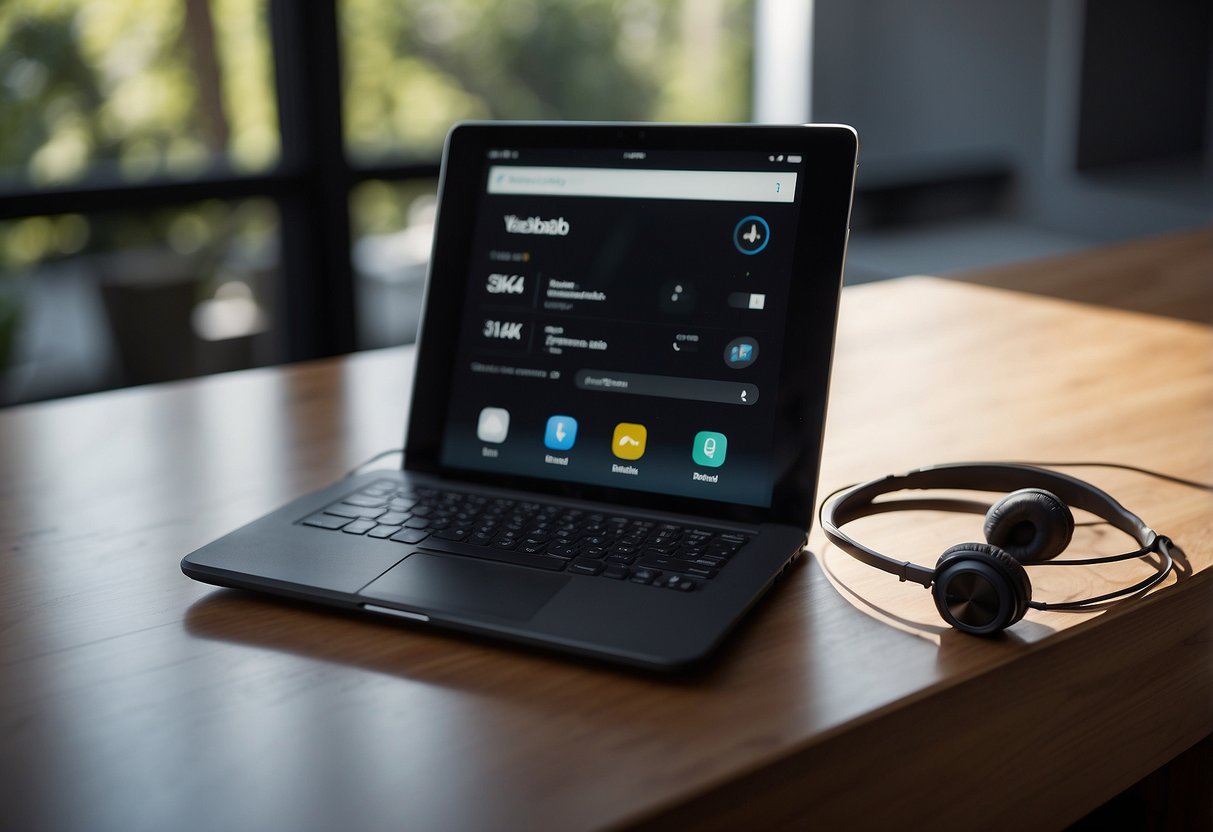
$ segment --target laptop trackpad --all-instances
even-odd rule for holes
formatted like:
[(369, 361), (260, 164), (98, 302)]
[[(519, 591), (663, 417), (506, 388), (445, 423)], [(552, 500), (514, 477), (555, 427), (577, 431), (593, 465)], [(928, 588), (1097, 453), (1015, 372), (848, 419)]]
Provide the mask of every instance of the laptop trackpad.
[(360, 595), (404, 605), (411, 609), (441, 613), (445, 611), (527, 621), (570, 581), (568, 577), (530, 569), (467, 558), (414, 553), (363, 589)]

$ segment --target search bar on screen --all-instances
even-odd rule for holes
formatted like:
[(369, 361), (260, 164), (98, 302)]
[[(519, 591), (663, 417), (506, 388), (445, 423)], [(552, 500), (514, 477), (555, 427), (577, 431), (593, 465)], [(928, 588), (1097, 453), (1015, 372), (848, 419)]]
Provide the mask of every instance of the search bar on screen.
[(759, 389), (754, 384), (646, 374), (585, 370), (578, 370), (574, 382), (579, 389), (613, 393), (619, 393), (751, 406), (759, 400)]
[(665, 169), (635, 169), (492, 165), (489, 170), (488, 193), (555, 196), (632, 198), (740, 202), (790, 203), (794, 200), (797, 178), (796, 172), (671, 170)]

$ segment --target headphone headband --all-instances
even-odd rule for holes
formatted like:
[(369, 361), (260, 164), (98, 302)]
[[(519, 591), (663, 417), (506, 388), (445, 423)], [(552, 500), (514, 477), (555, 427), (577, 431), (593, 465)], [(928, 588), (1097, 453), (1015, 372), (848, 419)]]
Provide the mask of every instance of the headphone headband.
[(1045, 488), (1068, 505), (1091, 513), (1134, 538), (1145, 552), (1154, 550), (1159, 536), (1139, 518), (1101, 489), (1071, 476), (1033, 466), (1007, 463), (973, 463), (929, 466), (869, 481), (849, 489), (824, 506), (821, 522), (824, 532), (833, 543), (866, 564), (896, 575), (903, 581), (910, 581), (930, 587), (935, 577), (935, 570), (889, 557), (859, 543), (842, 532), (839, 527), (864, 516), (894, 508), (873, 502), (877, 497), (903, 490), (948, 489), (999, 492), (1009, 492), (1025, 488)]

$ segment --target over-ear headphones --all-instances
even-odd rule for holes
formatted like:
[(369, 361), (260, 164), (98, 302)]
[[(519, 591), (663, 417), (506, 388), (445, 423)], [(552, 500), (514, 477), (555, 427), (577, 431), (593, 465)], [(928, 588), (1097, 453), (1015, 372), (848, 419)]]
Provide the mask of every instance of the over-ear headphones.
[[(1082, 609), (1147, 590), (1164, 579), (1172, 568), (1171, 543), (1101, 489), (1068, 475), (1029, 465), (1002, 463), (933, 465), (851, 486), (822, 507), (821, 524), (828, 539), (861, 562), (930, 588), (941, 617), (957, 630), (978, 635), (993, 635), (1018, 622), (1029, 609)], [(921, 507), (921, 501), (875, 499), (902, 490), (944, 489), (1008, 493), (989, 508), (984, 521), (985, 543), (961, 543), (945, 550), (933, 569), (891, 558), (855, 541), (839, 528), (848, 523), (877, 513)], [(1148, 578), (1120, 590), (1079, 600), (1057, 603), (1035, 602), (1025, 565), (1047, 564), (1091, 565), (1146, 557), (1157, 553), (1156, 572)], [(1069, 545), (1075, 525), (1071, 508), (1089, 512), (1135, 539), (1141, 548), (1118, 555), (1051, 561)]]

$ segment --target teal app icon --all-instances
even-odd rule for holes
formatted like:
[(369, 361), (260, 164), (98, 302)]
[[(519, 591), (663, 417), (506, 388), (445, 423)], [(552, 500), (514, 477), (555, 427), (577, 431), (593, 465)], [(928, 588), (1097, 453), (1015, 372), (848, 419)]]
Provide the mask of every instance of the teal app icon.
[(728, 442), (724, 434), (712, 431), (700, 431), (695, 436), (692, 455), (696, 464), (707, 467), (720, 467), (725, 462)]

